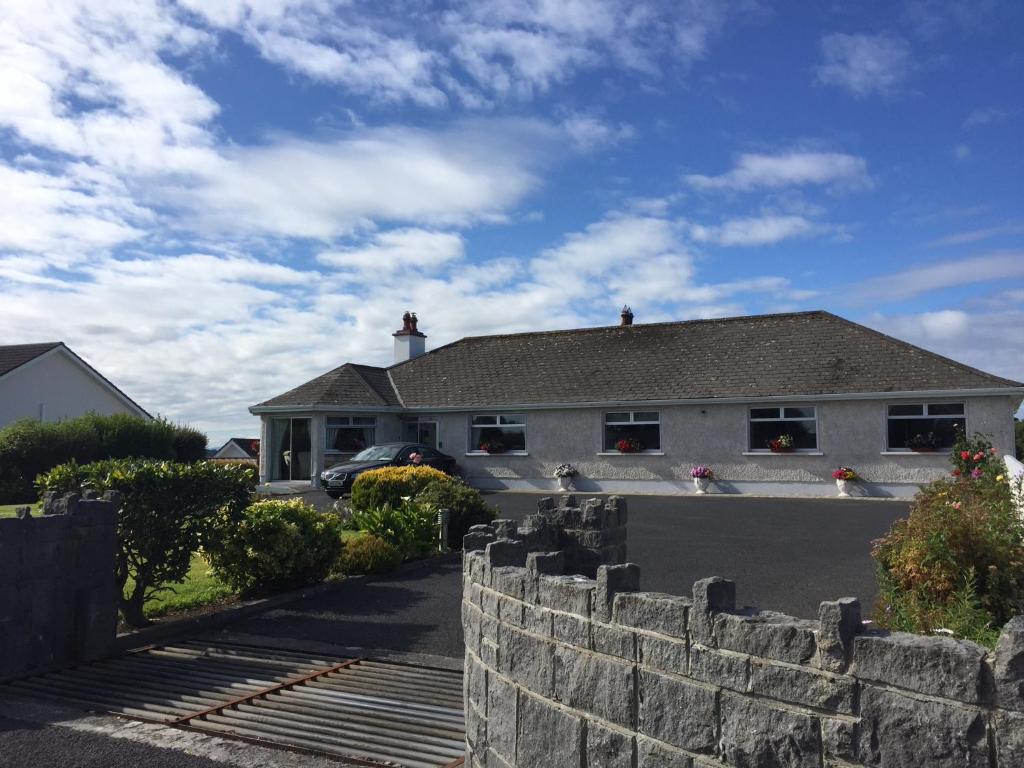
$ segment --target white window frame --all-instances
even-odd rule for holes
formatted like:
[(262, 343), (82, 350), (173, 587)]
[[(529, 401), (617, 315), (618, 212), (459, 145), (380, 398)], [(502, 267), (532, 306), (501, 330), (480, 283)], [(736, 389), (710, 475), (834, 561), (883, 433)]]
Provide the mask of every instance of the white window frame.
[[(375, 415), (356, 414), (341, 414), (324, 417), (324, 454), (345, 454), (354, 452), (337, 450), (331, 447), (329, 436), (331, 429), (363, 429), (370, 428), (374, 430), (374, 436), (372, 444), (377, 441), (377, 430), (379, 426), (378, 420)], [(355, 418), (366, 419), (371, 419), (373, 424), (354, 424), (352, 420)], [(339, 422), (343, 420), (349, 422), (346, 424), (333, 424), (330, 422)]]
[[(884, 454), (916, 454), (921, 453), (905, 447), (893, 447), (889, 445), (889, 420), (906, 420), (930, 418), (938, 419), (942, 418), (955, 419), (962, 419), (964, 423), (964, 432), (969, 435), (967, 408), (966, 401), (937, 401), (933, 402), (919, 401), (894, 401), (885, 403), (883, 414), (883, 430)], [(902, 415), (892, 416), (889, 412), (893, 406), (922, 406), (922, 415)], [(950, 406), (952, 405), (960, 405), (964, 411), (960, 414), (943, 414), (933, 415), (929, 413), (929, 407), (934, 406)], [(945, 450), (941, 448), (936, 451), (923, 452), (923, 456), (932, 453), (940, 453)]]
[[(638, 454), (663, 455), (663, 445), (661, 429), (661, 410), (614, 410), (602, 412), (599, 455), (634, 455)], [(630, 426), (632, 425), (658, 425), (658, 448), (654, 449), (647, 448), (635, 453), (623, 453), (615, 449), (605, 449), (606, 427), (611, 426)], [(628, 413), (629, 421), (622, 421), (608, 422), (608, 416), (614, 413)], [(657, 420), (635, 420), (636, 413), (657, 413)]]
[[(776, 454), (767, 447), (757, 448), (751, 447), (751, 422), (771, 422), (775, 423), (801, 421), (812, 421), (807, 417), (784, 417), (785, 408), (811, 408), (814, 413), (816, 448), (796, 448), (786, 453), (810, 455), (821, 454), (821, 437), (818, 406), (813, 404), (801, 404), (789, 403), (777, 405), (754, 405), (748, 406), (746, 414), (747, 437), (746, 442), (746, 448), (743, 453), (747, 455), (752, 454), (785, 455), (787, 454)], [(780, 414), (779, 418), (755, 418), (751, 415), (753, 410), (760, 410), (769, 408), (776, 408)]]
[[(529, 441), (528, 433), (529, 431), (527, 413), (511, 412), (490, 412), (470, 414), (467, 421), (467, 448), (466, 455), (491, 456), (523, 456), (528, 455)], [(524, 449), (507, 450), (500, 454), (493, 454), (479, 450), (478, 444), (473, 439), (473, 428), (480, 426), (522, 426)], [(474, 419), (494, 417), (494, 423), (489, 425), (474, 425)], [(503, 425), (499, 423), (501, 417), (510, 418), (518, 418), (522, 421)]]

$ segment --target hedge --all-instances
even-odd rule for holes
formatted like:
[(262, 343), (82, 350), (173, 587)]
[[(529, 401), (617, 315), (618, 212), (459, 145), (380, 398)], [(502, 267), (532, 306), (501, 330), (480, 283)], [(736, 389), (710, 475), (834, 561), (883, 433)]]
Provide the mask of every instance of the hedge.
[[(256, 480), (252, 467), (222, 466), (201, 462), (188, 464), (166, 461), (120, 459), (82, 465), (72, 462), (55, 468), (38, 479), (41, 492), (79, 492), (84, 485), (99, 492), (116, 489), (124, 496), (124, 505), (118, 520), (119, 550), (116, 563), (116, 579), (121, 594), (120, 607), (126, 622), (134, 627), (147, 624), (143, 611), (145, 600), (173, 583), (183, 581), (188, 572), (192, 555), (200, 546), (217, 540), (219, 529), (234, 529), (251, 500)], [(130, 576), (132, 583), (126, 594), (125, 588)]]
[(354, 481), (351, 494), (351, 507), (357, 511), (365, 511), (382, 507), (386, 505), (393, 507), (400, 506), (404, 498), (414, 496), (424, 489), (431, 481), (449, 481), (453, 479), (441, 471), (425, 465), (410, 465), (399, 467), (386, 467), (361, 473)]
[(106, 416), (88, 414), (84, 416), (53, 423), (47, 423), (29, 419), (19, 421), (0, 429), (0, 503), (29, 503), (36, 499), (33, 484), (37, 476), (59, 465), (72, 461), (82, 465), (102, 460), (126, 458), (143, 458), (190, 462), (205, 459), (206, 439), (204, 434), (188, 426), (176, 425), (162, 419), (150, 420), (124, 414)]

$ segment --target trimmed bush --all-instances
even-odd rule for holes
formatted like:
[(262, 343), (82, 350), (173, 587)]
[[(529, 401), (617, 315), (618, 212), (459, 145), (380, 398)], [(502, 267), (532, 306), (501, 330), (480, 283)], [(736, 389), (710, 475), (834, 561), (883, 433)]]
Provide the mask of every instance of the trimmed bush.
[(410, 465), (399, 467), (386, 467), (361, 473), (354, 481), (351, 494), (351, 505), (354, 510), (367, 510), (380, 508), (386, 505), (393, 507), (399, 506), (404, 498), (412, 497), (418, 494), (432, 481), (453, 481), (451, 477), (440, 471), (425, 465), (416, 466)]
[(106, 416), (88, 414), (81, 417), (54, 423), (25, 419), (0, 429), (0, 503), (26, 503), (35, 500), (33, 482), (37, 476), (57, 466), (71, 461), (86, 464), (101, 460), (125, 458), (146, 458), (190, 462), (205, 458), (206, 436), (191, 427), (172, 424), (164, 419), (150, 420), (124, 414)]
[(479, 491), (467, 485), (460, 480), (446, 477), (444, 481), (430, 481), (416, 497), (416, 501), (425, 502), (434, 509), (448, 509), (451, 513), (448, 532), (448, 548), (453, 549), (462, 549), (462, 540), (472, 525), (491, 523), (497, 516), (499, 510), (485, 502)]
[(339, 564), (339, 570), (346, 575), (381, 573), (393, 570), (402, 560), (401, 554), (396, 547), (387, 541), (371, 534), (366, 534), (346, 542)]
[(353, 509), (352, 517), (358, 529), (382, 539), (393, 545), (404, 559), (424, 556), (436, 551), (438, 535), (437, 512), (435, 507), (413, 500), (404, 500), (395, 506), (385, 504), (377, 508), (362, 510)]
[(915, 498), (908, 518), (897, 521), (885, 537), (875, 542), (872, 554), (877, 563), (880, 597), (874, 612), (875, 623), (884, 628), (924, 633), (940, 628), (991, 647), (996, 641), (1000, 626), (1024, 609), (1024, 525), (1014, 509), (1009, 483), (992, 472), (977, 477), (935, 481), (922, 489)]
[[(215, 539), (218, 526), (232, 527), (251, 500), (256, 480), (252, 467), (222, 466), (201, 462), (188, 464), (166, 461), (120, 459), (81, 465), (73, 462), (56, 467), (37, 479), (41, 492), (79, 492), (83, 486), (102, 492), (115, 489), (124, 496), (124, 505), (118, 520), (119, 551), (116, 566), (116, 580), (121, 593), (120, 608), (125, 621), (132, 626), (144, 626), (147, 622), (142, 610), (146, 599), (167, 588), (168, 583), (180, 583), (187, 575), (192, 555), (201, 544)], [(129, 576), (133, 582), (126, 593)]]
[(234, 521), (229, 514), (221, 514), (221, 535), (216, 544), (207, 549), (214, 574), (223, 581), (245, 594), (322, 582), (334, 569), (343, 551), (342, 530), (337, 517), (319, 512), (299, 499), (257, 501), (246, 508), (239, 521)]

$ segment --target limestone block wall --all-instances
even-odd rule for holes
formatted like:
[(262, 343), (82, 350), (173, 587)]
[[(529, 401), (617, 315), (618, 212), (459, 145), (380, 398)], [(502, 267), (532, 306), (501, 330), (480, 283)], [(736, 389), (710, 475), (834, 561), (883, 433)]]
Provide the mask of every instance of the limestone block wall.
[(117, 625), (117, 591), (114, 572), (117, 547), (117, 514), (121, 504), (119, 494), (109, 494), (100, 499), (84, 499), (75, 494), (47, 500), (46, 515), (0, 519), (0, 681), (57, 667), (74, 661), (100, 658), (113, 652)]
[[(770, 611), (735, 607), (735, 584), (718, 576), (698, 581), (688, 596), (641, 592), (639, 566), (621, 562), (624, 543), (607, 550), (613, 561), (598, 565), (594, 579), (574, 574), (566, 552), (543, 549), (553, 539), (578, 548), (599, 538), (579, 536), (582, 530), (600, 531), (599, 519), (620, 528), (627, 518), (623, 500), (591, 501), (579, 507), (570, 496), (557, 509), (548, 499), (521, 530), (506, 520), (475, 528), (465, 539), (462, 616), (466, 647), (465, 663), (466, 765), (475, 768), (640, 768), (752, 767), (837, 768), (852, 766), (956, 768), (1005, 768), (1024, 766), (1024, 615), (1006, 625), (994, 654), (969, 641), (865, 630), (855, 598), (822, 602), (817, 620), (803, 620)], [(563, 537), (558, 528), (566, 520), (584, 526)]]

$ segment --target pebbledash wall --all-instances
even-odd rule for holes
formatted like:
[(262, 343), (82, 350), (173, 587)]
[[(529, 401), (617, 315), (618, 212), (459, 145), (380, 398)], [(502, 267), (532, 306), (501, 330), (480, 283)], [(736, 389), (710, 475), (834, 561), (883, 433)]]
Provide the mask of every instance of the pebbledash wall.
[[(838, 465), (853, 466), (864, 479), (853, 489), (857, 495), (911, 497), (921, 484), (949, 474), (948, 453), (886, 452), (886, 404), (884, 400), (817, 400), (810, 398), (800, 404), (817, 406), (819, 450), (813, 453), (748, 452), (748, 404), (730, 404), (651, 407), (661, 413), (661, 450), (656, 454), (601, 454), (603, 413), (611, 408), (526, 411), (527, 449), (525, 455), (490, 455), (463, 451), (467, 446), (467, 413), (437, 415), (444, 451), (456, 455), (471, 485), (486, 489), (555, 491), (552, 471), (560, 462), (572, 462), (581, 471), (574, 488), (580, 492), (643, 493), (694, 493), (690, 470), (696, 464), (712, 465), (717, 478), (709, 492), (789, 496), (835, 496), (837, 491), (830, 474)], [(965, 398), (950, 397), (939, 400), (965, 402), (968, 431), (987, 433), (1003, 451), (1014, 446), (1012, 415), (1019, 403), (1006, 396)], [(919, 398), (912, 402), (931, 402), (937, 398)]]
[(854, 765), (887, 768), (1018, 768), (1024, 765), (1024, 616), (1005, 626), (994, 654), (966, 640), (864, 630), (857, 601), (851, 598), (821, 603), (818, 620), (804, 620), (768, 611), (735, 608), (735, 584), (719, 577), (700, 580), (687, 597), (639, 592), (640, 568), (625, 562), (626, 503), (616, 497), (577, 504), (568, 496), (558, 508), (547, 498), (519, 530), (510, 520), (473, 528), (465, 540), (462, 613), (466, 647), (465, 663), (466, 765), (475, 768), (723, 768), (841, 768)]
[(0, 681), (45, 671), (75, 661), (99, 659), (113, 652), (116, 635), (118, 591), (115, 582), (115, 561), (117, 550), (117, 514), (122, 502), (117, 494), (106, 494), (102, 499), (73, 496), (47, 498), (44, 515), (0, 519)]

